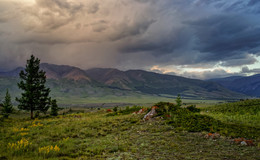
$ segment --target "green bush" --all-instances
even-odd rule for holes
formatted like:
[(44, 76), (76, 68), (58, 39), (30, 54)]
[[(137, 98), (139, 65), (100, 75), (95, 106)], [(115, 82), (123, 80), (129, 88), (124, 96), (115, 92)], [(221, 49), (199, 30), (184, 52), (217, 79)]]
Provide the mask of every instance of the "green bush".
[(197, 106), (195, 105), (191, 105), (186, 107), (188, 108), (187, 109), (192, 112), (194, 113), (199, 112), (200, 112), (200, 109), (195, 107)]
[(170, 120), (168, 120), (168, 124), (170, 124), (174, 126), (175, 127), (181, 127), (191, 132), (195, 132), (208, 131), (214, 132), (213, 128), (215, 128), (220, 121), (217, 121), (213, 118), (208, 116), (197, 114), (195, 114), (191, 112), (187, 109), (179, 109), (173, 114)]
[(128, 106), (123, 110), (120, 109), (119, 112), (117, 108), (117, 112), (115, 112), (107, 114), (107, 116), (115, 116), (120, 114), (123, 115), (132, 114), (130, 113), (136, 112), (143, 108), (144, 107), (139, 106), (135, 106), (131, 107)]
[(118, 106), (115, 106), (113, 109), (114, 112), (117, 112), (118, 110)]
[(161, 115), (166, 116), (164, 115), (171, 113), (169, 112), (173, 112), (179, 109), (180, 109), (180, 107), (172, 103), (168, 102), (159, 102), (153, 105), (159, 107), (155, 109), (157, 110), (156, 111), (158, 116), (163, 116)]

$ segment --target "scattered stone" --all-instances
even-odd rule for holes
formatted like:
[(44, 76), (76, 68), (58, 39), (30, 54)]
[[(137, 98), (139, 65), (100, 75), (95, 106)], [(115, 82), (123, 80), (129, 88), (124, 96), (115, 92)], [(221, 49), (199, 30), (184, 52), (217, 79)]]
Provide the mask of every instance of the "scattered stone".
[(220, 138), (220, 134), (218, 133), (209, 133), (205, 135), (205, 138), (209, 138), (208, 139), (210, 138), (212, 139), (216, 139)]
[(157, 106), (153, 106), (150, 112), (149, 112), (144, 116), (143, 120), (145, 120), (145, 121), (150, 119), (157, 115), (156, 108), (159, 108)]
[(141, 114), (145, 112), (145, 109), (141, 109), (138, 111), (132, 113), (134, 114)]
[(237, 144), (241, 144), (242, 141), (246, 141), (245, 140), (244, 138), (236, 138), (235, 140), (234, 138), (234, 143)]
[(240, 144), (243, 146), (246, 146), (248, 144), (244, 141), (243, 140)]
[(244, 146), (254, 146), (254, 144), (252, 140), (247, 140), (244, 138), (236, 138), (235, 140), (234, 138), (234, 143), (237, 144), (243, 145)]
[(81, 115), (74, 115), (74, 118), (81, 118)]
[(137, 113), (138, 114), (142, 114), (144, 111), (144, 109), (140, 109)]

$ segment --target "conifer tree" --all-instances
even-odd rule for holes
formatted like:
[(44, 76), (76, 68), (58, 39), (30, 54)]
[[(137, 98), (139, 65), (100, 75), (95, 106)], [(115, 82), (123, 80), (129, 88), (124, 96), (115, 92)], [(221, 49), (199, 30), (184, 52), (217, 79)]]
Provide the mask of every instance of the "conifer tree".
[(175, 101), (176, 101), (178, 107), (181, 107), (182, 103), (181, 97), (179, 93), (178, 95)]
[(11, 102), (11, 97), (8, 91), (8, 89), (7, 89), (4, 101), (3, 100), (2, 107), (3, 107), (2, 110), (2, 114), (4, 118), (8, 118), (9, 116), (13, 111), (13, 106)]
[(52, 100), (51, 103), (51, 115), (53, 116), (57, 116), (58, 114), (58, 110), (60, 109), (57, 104), (56, 100)]
[(26, 110), (31, 112), (31, 119), (33, 119), (33, 112), (36, 111), (40, 111), (46, 113), (50, 106), (50, 104), (51, 98), (49, 97), (50, 89), (46, 87), (45, 88), (46, 78), (44, 70), (40, 70), (40, 60), (32, 55), (31, 56), (30, 58), (27, 62), (26, 66), (25, 71), (22, 70), (19, 75), (21, 80), (18, 84), (18, 87), (22, 90), (23, 90), (21, 98), (16, 98), (16, 99), (19, 103), (18, 108), (22, 110)]

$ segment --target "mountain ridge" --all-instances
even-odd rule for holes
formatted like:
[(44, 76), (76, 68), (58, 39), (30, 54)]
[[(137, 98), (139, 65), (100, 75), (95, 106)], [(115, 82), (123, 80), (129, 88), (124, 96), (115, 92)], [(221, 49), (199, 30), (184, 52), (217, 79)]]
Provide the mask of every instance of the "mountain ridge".
[(260, 74), (256, 74), (256, 75), (249, 76), (243, 77), (244, 76), (239, 77), (235, 76), (236, 77), (228, 77), (224, 78), (214, 79), (208, 80), (211, 81), (218, 83), (223, 86), (233, 91), (238, 92), (251, 96), (259, 97), (260, 95)]
[[(161, 74), (147, 71), (140, 70), (136, 70), (120, 71), (116, 69), (112, 70), (113, 69), (103, 69), (97, 68), (99, 69), (93, 69), (86, 71), (88, 76), (97, 81), (101, 83), (104, 83), (112, 87), (116, 87), (124, 89), (130, 88), (131, 89), (140, 91), (144, 93), (153, 94), (165, 94), (176, 95), (179, 93), (185, 94), (187, 96), (194, 97), (193, 95), (204, 97), (207, 92), (219, 97), (223, 96), (224, 97), (229, 95), (227, 94), (235, 94), (237, 93), (232, 93), (218, 84), (201, 80), (195, 79), (191, 79), (183, 77), (178, 76)], [(110, 78), (103, 78), (99, 76), (105, 75)], [(99, 75), (95, 74), (95, 71), (99, 71)], [(112, 81), (114, 83), (109, 83)]]
[(47, 78), (52, 79), (65, 79), (80, 80), (85, 79), (83, 80), (91, 81), (89, 77), (85, 74), (85, 71), (79, 68), (73, 66), (63, 65), (57, 65), (45, 63), (41, 63), (40, 66), (40, 68), (46, 72), (46, 74)]
[[(225, 88), (221, 85), (217, 83), (213, 82), (187, 78), (178, 76), (162, 74), (141, 70), (133, 70), (121, 71), (117, 69), (109, 68), (94, 68), (86, 70), (83, 70), (77, 67), (65, 65), (59, 65), (43, 63), (39, 66), (46, 72), (47, 79), (52, 82), (51, 87), (61, 88), (56, 93), (62, 95), (60, 92), (65, 92), (69, 95), (70, 94), (78, 95), (76, 94), (82, 93), (82, 95), (86, 94), (90, 96), (95, 96), (96, 93), (100, 94), (101, 90), (106, 90), (106, 93), (115, 95), (114, 94), (122, 92), (127, 96), (127, 92), (133, 92), (152, 95), (175, 95), (180, 94), (184, 96), (189, 98), (212, 99), (237, 99), (242, 97), (246, 97), (245, 95), (235, 92), (229, 90)], [(23, 68), (19, 68), (12, 71), (3, 73), (2, 75), (0, 71), (0, 77), (8, 78), (8, 76), (18, 78), (18, 70)], [(82, 86), (76, 89), (72, 87), (72, 82), (74, 86)], [(84, 92), (81, 88), (85, 88)], [(89, 88), (89, 91), (85, 91)], [(99, 89), (100, 91), (94, 91)], [(68, 80), (72, 80), (71, 82)]]

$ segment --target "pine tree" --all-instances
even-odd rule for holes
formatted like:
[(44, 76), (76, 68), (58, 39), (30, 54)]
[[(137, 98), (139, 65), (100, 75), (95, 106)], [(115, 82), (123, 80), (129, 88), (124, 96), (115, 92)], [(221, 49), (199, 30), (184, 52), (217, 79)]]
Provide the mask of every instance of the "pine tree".
[(51, 101), (51, 115), (53, 116), (57, 116), (58, 114), (58, 112), (59, 108), (55, 99)]
[(36, 111), (40, 111), (46, 113), (50, 106), (50, 104), (51, 98), (49, 97), (50, 89), (45, 87), (46, 79), (45, 72), (42, 70), (40, 70), (40, 60), (32, 55), (31, 54), (31, 59), (27, 60), (27, 64), (24, 72), (23, 70), (19, 73), (21, 81), (18, 83), (18, 87), (22, 90), (23, 90), (21, 98), (16, 98), (16, 101), (20, 102), (19, 103), (18, 108), (22, 110), (26, 110), (31, 112), (31, 119), (33, 119), (33, 112)]
[(181, 107), (182, 103), (181, 97), (179, 93), (178, 95), (175, 101), (176, 101), (178, 107)]
[(8, 89), (7, 89), (5, 98), (2, 104), (3, 108), (2, 110), (2, 114), (4, 118), (8, 118), (9, 116), (13, 111), (13, 106), (11, 102), (11, 97), (8, 91)]

